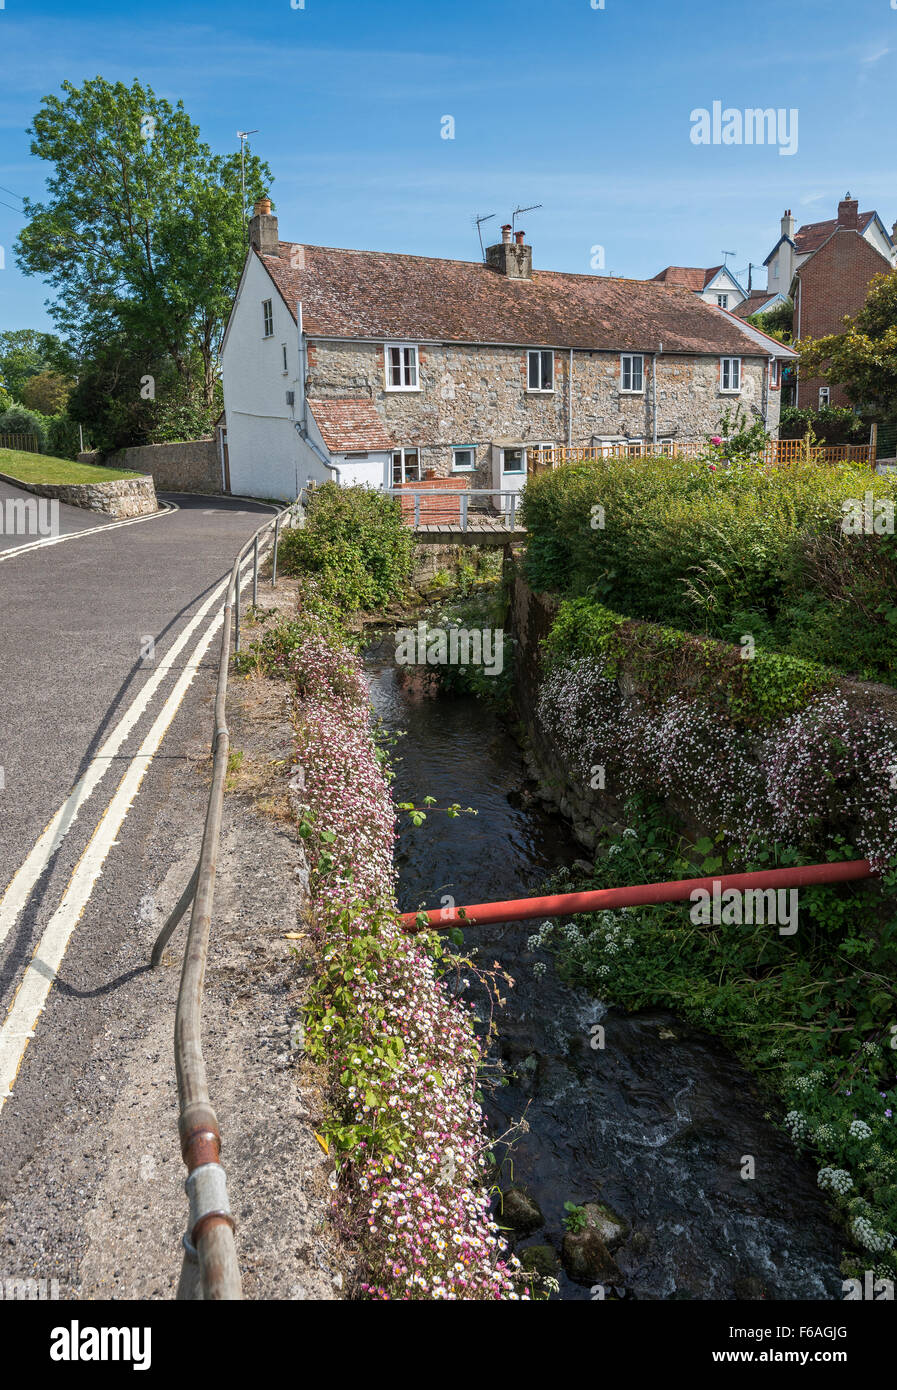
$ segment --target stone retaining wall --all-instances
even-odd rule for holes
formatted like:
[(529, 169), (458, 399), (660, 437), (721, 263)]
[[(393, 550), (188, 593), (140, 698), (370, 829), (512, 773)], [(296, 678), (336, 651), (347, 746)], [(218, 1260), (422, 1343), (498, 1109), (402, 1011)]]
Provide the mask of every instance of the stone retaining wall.
[(134, 446), (120, 450), (100, 461), (96, 453), (84, 453), (77, 456), (80, 462), (138, 472), (151, 476), (159, 491), (211, 493), (223, 494), (221, 467), (216, 441), (212, 438), (190, 441)]
[(66, 504), (121, 518), (127, 518), (156, 513), (159, 509), (152, 477), (147, 476), (87, 484), (46, 484), (26, 483), (11, 476), (0, 474), (1, 478), (40, 497), (54, 499)]

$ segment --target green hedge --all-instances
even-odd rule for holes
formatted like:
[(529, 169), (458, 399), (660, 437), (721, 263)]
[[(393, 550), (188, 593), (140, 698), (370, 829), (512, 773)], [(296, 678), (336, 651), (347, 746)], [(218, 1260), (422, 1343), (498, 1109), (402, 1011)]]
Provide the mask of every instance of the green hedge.
[(844, 501), (872, 496), (894, 502), (897, 484), (859, 465), (710, 468), (705, 461), (677, 459), (609, 459), (596, 463), (565, 466), (530, 479), (523, 496), (523, 520), (529, 534), (524, 572), (534, 589), (589, 596), (617, 612), (736, 643), (748, 634), (762, 647), (866, 677), (897, 682), (897, 545), (893, 534), (846, 535), (841, 526)]
[(342, 487), (329, 483), (314, 492), (304, 528), (287, 531), (280, 540), (279, 561), (286, 573), (316, 576), (320, 598), (343, 613), (380, 610), (405, 597), (411, 583), (414, 557), (414, 533), (403, 523), (398, 503), (384, 494), (360, 486)]
[(743, 648), (646, 622), (628, 619), (595, 601), (584, 597), (563, 602), (544, 646), (550, 664), (578, 656), (604, 657), (608, 676), (628, 675), (643, 700), (659, 702), (678, 690), (724, 713), (737, 725), (762, 728), (804, 707), (813, 696), (832, 686), (836, 673), (813, 662), (760, 648), (748, 660), (742, 656)]

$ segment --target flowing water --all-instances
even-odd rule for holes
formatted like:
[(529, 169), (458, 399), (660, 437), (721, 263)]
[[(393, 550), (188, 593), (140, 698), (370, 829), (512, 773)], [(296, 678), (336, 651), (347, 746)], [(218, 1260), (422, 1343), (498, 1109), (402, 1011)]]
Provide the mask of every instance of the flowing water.
[[(538, 922), (467, 929), (467, 945), (475, 942), (487, 967), (498, 961), (516, 982), (499, 1017), (496, 1047), (511, 1084), (486, 1095), (492, 1133), (503, 1134), (524, 1112), (529, 1128), (515, 1140), (501, 1183), (523, 1184), (541, 1208), (544, 1225), (516, 1243), (518, 1255), (529, 1245), (562, 1247), (564, 1203), (602, 1202), (623, 1222), (628, 1235), (613, 1255), (619, 1271), (607, 1294), (638, 1299), (834, 1299), (842, 1297), (838, 1264), (841, 1240), (815, 1182), (815, 1169), (763, 1115), (766, 1106), (746, 1070), (713, 1038), (661, 1010), (628, 1015), (560, 982), (551, 964), (540, 978), (531, 967), (547, 956), (527, 949)], [(434, 813), (420, 829), (403, 827), (397, 852), (402, 910), (439, 906), (446, 893), (459, 904), (537, 894), (548, 872), (583, 855), (562, 819), (544, 810), (531, 794), (518, 746), (489, 708), (473, 698), (429, 697), (399, 679), (389, 638), (368, 649), (366, 665), (374, 709), (387, 729), (406, 731), (396, 750), (396, 799), (419, 802), (429, 794), (443, 807), (455, 802), (476, 807), (479, 815), (452, 820)], [(588, 1301), (594, 1293), (560, 1273), (561, 1298)], [(590, 1029), (599, 1021), (605, 1029), (605, 1047), (593, 1050)], [(741, 1177), (746, 1156), (754, 1157), (755, 1178)]]

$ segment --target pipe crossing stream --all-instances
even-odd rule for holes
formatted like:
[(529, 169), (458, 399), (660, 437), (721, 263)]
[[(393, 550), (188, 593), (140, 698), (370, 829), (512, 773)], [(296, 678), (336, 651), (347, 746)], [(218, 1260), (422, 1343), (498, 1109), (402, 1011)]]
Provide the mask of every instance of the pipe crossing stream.
[[(565, 1203), (603, 1203), (623, 1228), (602, 1286), (603, 1295), (637, 1299), (842, 1299), (842, 1277), (838, 1268), (843, 1239), (816, 1184), (816, 1168), (764, 1114), (768, 1107), (747, 1070), (713, 1037), (659, 1009), (630, 1015), (560, 981), (547, 954), (528, 949), (536, 923), (483, 924), (465, 933), (487, 968), (498, 962), (516, 981), (498, 1018), (493, 1053), (502, 1061), (510, 1084), (484, 1093), (491, 1134), (501, 1135), (525, 1113), (528, 1129), (517, 1137), (503, 1164), (501, 1186), (523, 1185), (537, 1205), (541, 1223), (514, 1241), (517, 1255), (532, 1246), (563, 1248)], [(584, 855), (565, 822), (532, 798), (519, 748), (492, 711), (474, 698), (425, 695), (396, 668), (391, 638), (377, 636), (365, 655), (373, 709), (388, 731), (406, 731), (395, 749), (395, 800), (473, 806), (479, 814), (452, 820), (435, 813), (417, 830), (402, 822), (397, 856), (400, 910), (411, 911), (449, 894), (460, 904), (537, 895), (550, 872)], [(599, 1295), (593, 1279), (573, 1279), (561, 1268), (557, 1275), (563, 1300), (589, 1300)], [(469, 996), (485, 1009), (486, 992), (471, 978)], [(596, 1023), (605, 1029), (604, 1049), (591, 1047)], [(744, 1157), (753, 1156), (756, 1177), (742, 1178)], [(548, 965), (543, 975), (533, 974), (538, 960)]]

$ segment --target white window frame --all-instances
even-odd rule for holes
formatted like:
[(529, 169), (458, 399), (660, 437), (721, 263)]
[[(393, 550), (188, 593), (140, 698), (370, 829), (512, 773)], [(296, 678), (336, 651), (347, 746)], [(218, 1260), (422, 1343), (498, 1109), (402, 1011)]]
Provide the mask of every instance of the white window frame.
[(263, 338), (267, 339), (274, 336), (274, 327), (273, 304), (272, 299), (262, 300), (263, 320)]
[[(644, 395), (645, 389), (644, 354), (625, 353), (620, 356), (620, 394)], [(637, 388), (631, 384), (635, 379), (635, 372), (634, 365), (637, 361), (639, 365), (639, 378), (640, 384)], [(629, 372), (630, 386), (625, 386), (626, 364), (629, 363)]]
[(717, 302), (717, 306), (728, 310), (729, 294), (727, 293), (717, 293), (716, 298)]
[[(532, 349), (527, 351), (527, 380), (526, 390), (528, 394), (553, 394), (555, 390), (555, 355), (553, 350), (539, 349)], [(551, 382), (549, 386), (544, 385), (544, 367), (546, 357), (549, 361)], [(532, 386), (532, 367), (534, 358), (538, 361), (537, 375), (540, 385)]]
[[(473, 446), (453, 446), (452, 453), (452, 473), (471, 473), (475, 472), (477, 465), (477, 449), (474, 444)], [(466, 453), (471, 455), (473, 461), (468, 465), (459, 465), (457, 462), (457, 457), (459, 453)]]
[[(501, 470), (502, 476), (517, 476), (526, 475), (528, 466), (527, 447), (523, 445), (517, 446), (502, 447), (501, 454)], [(521, 456), (521, 467), (510, 469), (506, 467), (506, 455), (509, 453), (515, 453), (519, 452)]]
[(780, 364), (779, 359), (772, 358), (770, 362), (770, 379), (769, 381), (770, 389), (780, 389)]
[(674, 441), (672, 437), (665, 437), (657, 439), (657, 446), (660, 456), (669, 457), (673, 457), (673, 449)]
[[(420, 356), (417, 344), (406, 342), (386, 342), (384, 346), (384, 359), (385, 389), (390, 392), (420, 392)], [(393, 384), (393, 365), (397, 365), (402, 379), (401, 384)], [(401, 354), (398, 364), (392, 363), (392, 355), (395, 351)], [(410, 360), (406, 354), (411, 354)]]
[(830, 406), (831, 402), (831, 388), (828, 386), (821, 386), (818, 391), (818, 396), (817, 409), (821, 409), (825, 406)]
[[(719, 391), (724, 394), (740, 394), (742, 389), (742, 357), (721, 356), (720, 360), (719, 377)], [(737, 384), (732, 385), (733, 373), (733, 364), (737, 364), (734, 374), (737, 379)], [(727, 368), (730, 385), (725, 385)]]
[[(397, 486), (394, 473), (396, 458), (399, 458), (401, 476), (399, 481), (403, 484), (407, 482), (422, 482), (422, 464), (421, 451), (419, 447), (411, 447), (407, 448), (396, 448), (391, 451), (389, 464), (390, 472), (390, 487)], [(406, 468), (406, 455), (416, 454), (418, 478), (406, 478), (405, 472)]]

